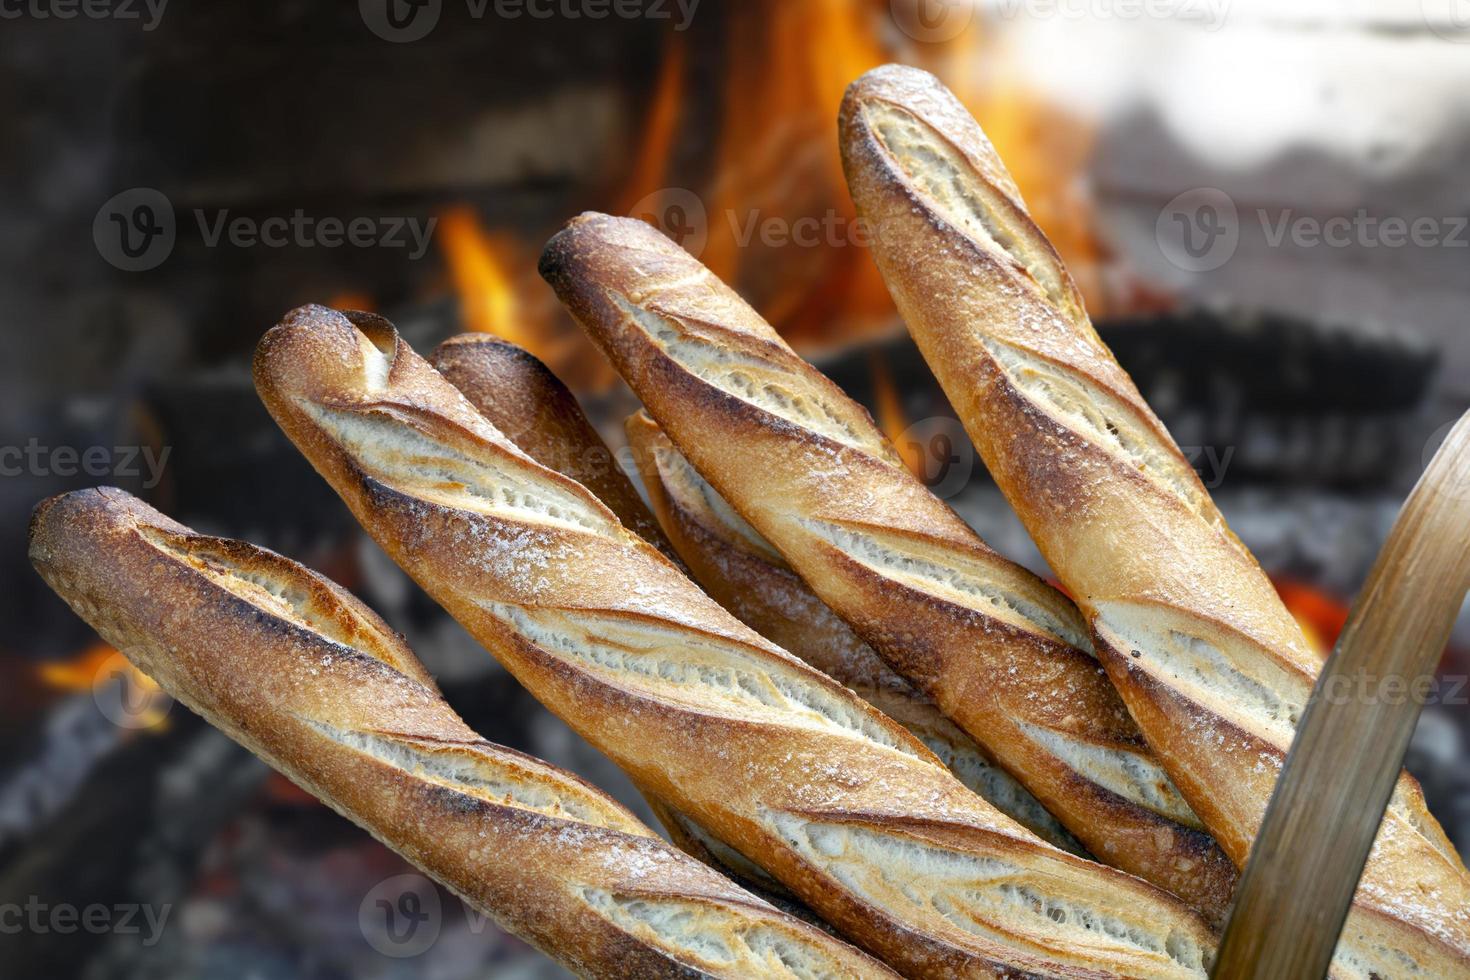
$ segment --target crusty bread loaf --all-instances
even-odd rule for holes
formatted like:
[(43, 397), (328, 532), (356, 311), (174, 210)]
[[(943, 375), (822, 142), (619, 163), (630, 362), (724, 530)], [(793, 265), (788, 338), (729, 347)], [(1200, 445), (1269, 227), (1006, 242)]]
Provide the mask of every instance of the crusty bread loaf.
[(773, 548), (703, 480), (646, 412), (637, 412), (625, 422), (629, 443), (658, 520), (702, 588), (750, 627), (848, 687), (911, 731), (964, 783), (997, 808), (1051, 844), (1082, 854), (1081, 845), (1023, 786), (989, 759), (982, 749), (941, 712), (933, 702), (900, 677), (809, 589)]
[[(621, 522), (678, 563), (678, 556), (634, 486), (569, 389), (538, 358), (513, 343), (482, 333), (460, 334), (440, 344), (426, 357), (430, 364), (449, 380), (492, 425), (535, 461), (580, 483), (613, 511)], [(654, 797), (645, 797), (658, 820), (681, 849), (729, 875), (744, 887), (789, 912), (809, 919), (810, 915), (781, 884), (686, 815)]]
[[(427, 358), (491, 423), (534, 460), (580, 482), (613, 511), (623, 523), (666, 554), (687, 561), (685, 569), (706, 592), (753, 629), (846, 686), (910, 730), (970, 788), (1045, 841), (1081, 854), (1080, 844), (1018, 782), (988, 760), (981, 749), (928, 700), (899, 677), (836, 616), (682, 458), (645, 412), (627, 419), (628, 441), (657, 516), (651, 511), (566, 386), (532, 354), (509, 342), (482, 334), (462, 334), (440, 344)], [(682, 816), (655, 804), (654, 810), (678, 845), (706, 861), (715, 861), (749, 887), (781, 886)]]
[(1213, 939), (1201, 921), (1168, 895), (1138, 880), (1052, 848), (966, 790), (918, 741), (852, 693), (741, 625), (578, 484), (523, 455), (380, 318), (309, 307), (295, 311), (263, 338), (256, 355), (256, 384), (271, 413), (381, 545), (546, 705), (623, 767), (643, 790), (675, 806), (769, 872), (838, 929), (912, 975), (1199, 976), (1209, 956)]
[(542, 258), (543, 273), (691, 464), (880, 655), (980, 744), (1101, 860), (1167, 888), (1215, 919), (1224, 911), (1235, 872), (1159, 767), (1090, 650), (1082, 618), (1066, 598), (1032, 574), (990, 550), (962, 520), (909, 472), (862, 408), (791, 350), (759, 315), (687, 253), (642, 221), (589, 215), (574, 221), (552, 239)]
[(567, 387), (535, 356), (508, 341), (482, 334), (460, 334), (437, 346), (427, 358), (489, 421), (532, 459), (581, 483), (616, 515), (622, 524), (677, 561), (676, 554), (625, 472)]
[(118, 489), (70, 493), (41, 503), (31, 524), (30, 554), (41, 575), (75, 610), (161, 687), (505, 927), (581, 974), (604, 977), (760, 976), (806, 978), (893, 976), (872, 959), (761, 902), (663, 842), (611, 798), (571, 774), (478, 738), (439, 696), (428, 674), (395, 633), (349, 593), (288, 559), (241, 542), (196, 534)]
[[(1027, 214), (1017, 188), (975, 121), (936, 79), (920, 71), (890, 65), (865, 75), (848, 90), (841, 117), (844, 158), (852, 193), (875, 235), (874, 253), (904, 318), (1000, 486), (1087, 617), (1102, 661), (1174, 781), (1232, 858), (1243, 865), (1321, 663), (1256, 562), (1230, 530), (1176, 445), (1093, 330), (1073, 281), (1048, 241)], [(1395, 794), (1343, 935), (1334, 971), (1347, 976), (1470, 976), (1470, 887), (1463, 864), (1426, 808), (1416, 783), (1405, 775)]]

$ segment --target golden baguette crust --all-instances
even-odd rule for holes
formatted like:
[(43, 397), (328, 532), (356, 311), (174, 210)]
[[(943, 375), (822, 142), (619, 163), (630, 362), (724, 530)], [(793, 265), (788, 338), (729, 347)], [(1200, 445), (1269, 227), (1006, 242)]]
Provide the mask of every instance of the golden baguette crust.
[(869, 645), (980, 744), (1101, 860), (1167, 888), (1217, 920), (1223, 913), (1236, 874), (1154, 760), (1088, 646), (1084, 622), (1066, 598), (1027, 571), (998, 555), (906, 469), (865, 411), (790, 349), (756, 312), (689, 255), (642, 221), (588, 215), (574, 221), (551, 240), (542, 258), (543, 274), (693, 466)]
[(893, 976), (873, 960), (766, 905), (661, 841), (611, 798), (568, 772), (478, 738), (442, 700), (425, 670), (395, 633), (348, 592), (288, 559), (246, 543), (196, 534), (121, 491), (106, 489), (70, 493), (41, 503), (32, 522), (30, 554), (41, 575), (74, 609), (168, 692), (502, 925), (586, 976), (859, 977)]
[(677, 556), (635, 488), (570, 391), (538, 358), (513, 343), (482, 334), (462, 334), (441, 343), (426, 359), (467, 397), (479, 412), (532, 459), (579, 482), (612, 510), (622, 524), (677, 561)]
[[(628, 441), (658, 517), (652, 513), (566, 386), (539, 359), (510, 342), (482, 334), (462, 334), (441, 343), (427, 358), (493, 425), (536, 461), (580, 482), (613, 511), (625, 526), (676, 560), (689, 559), (685, 569), (705, 591), (751, 628), (835, 679), (908, 728), (972, 790), (1049, 843), (1086, 856), (1078, 842), (1015, 780), (990, 762), (978, 746), (892, 670), (816, 597), (767, 544), (695, 473), (645, 412), (628, 417)], [(782, 897), (783, 888), (751, 862), (662, 804), (653, 803), (653, 810), (680, 848), (731, 873), (745, 887)]]
[(1000, 810), (1051, 844), (1086, 856), (1081, 846), (1023, 786), (992, 762), (980, 746), (894, 671), (809, 589), (768, 542), (750, 527), (689, 464), (648, 414), (641, 411), (626, 419), (628, 439), (655, 514), (695, 579), (709, 595), (758, 632), (846, 686), (910, 730), (945, 763), (960, 780)]
[[(1252, 556), (1228, 527), (1184, 457), (1089, 323), (1080, 296), (1055, 251), (1028, 215), (1012, 180), (975, 121), (934, 77), (914, 69), (887, 66), (865, 75), (850, 88), (841, 112), (842, 149), (852, 195), (875, 232), (874, 254), (904, 319), (1002, 489), (1088, 619), (1101, 659), (1154, 749), (1188, 800), (1236, 863), (1244, 863), (1321, 662)], [(1470, 887), (1463, 864), (1424, 805), (1418, 785), (1403, 776), (1364, 874), (1333, 971), (1345, 976), (1445, 976), (1470, 974)]]
[[(482, 334), (460, 334), (445, 341), (428, 354), (427, 361), (452, 383), (490, 423), (535, 461), (579, 482), (613, 511), (624, 527), (634, 531), (677, 563), (680, 559), (629, 479), (568, 388), (537, 357), (508, 341)], [(692, 820), (661, 801), (649, 797), (647, 802), (679, 848), (733, 877), (742, 886), (794, 914), (810, 916), (776, 880)]]
[(969, 792), (914, 738), (845, 689), (744, 627), (694, 586), (659, 552), (625, 528), (584, 488), (522, 454), (380, 319), (310, 307), (295, 311), (262, 339), (255, 364), (257, 387), (272, 414), (383, 547), (545, 704), (623, 767), (643, 790), (669, 803), (754, 860), (841, 931), (913, 975), (1199, 976), (1212, 946), (1209, 931), (1172, 898), (1141, 882), (1049, 847)]

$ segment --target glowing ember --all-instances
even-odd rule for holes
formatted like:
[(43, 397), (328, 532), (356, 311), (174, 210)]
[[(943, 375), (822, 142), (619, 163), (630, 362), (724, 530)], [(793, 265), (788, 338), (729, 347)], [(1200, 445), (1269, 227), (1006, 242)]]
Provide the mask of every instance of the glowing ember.
[(1313, 648), (1325, 656), (1331, 651), (1348, 617), (1349, 607), (1334, 597), (1310, 585), (1290, 579), (1275, 579), (1274, 583), (1285, 605), (1302, 628)]

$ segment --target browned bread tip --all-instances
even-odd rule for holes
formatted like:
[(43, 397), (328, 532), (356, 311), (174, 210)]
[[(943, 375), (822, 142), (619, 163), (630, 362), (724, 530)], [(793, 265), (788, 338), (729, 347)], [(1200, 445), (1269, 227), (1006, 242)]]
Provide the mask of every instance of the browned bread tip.
[(118, 489), (70, 493), (41, 503), (30, 525), (30, 557), (43, 577), (77, 612), (165, 690), (509, 930), (583, 976), (848, 978), (893, 976), (875, 960), (772, 908), (663, 842), (608, 796), (566, 771), (476, 737), (439, 696), (430, 677), (397, 635), (349, 593), (293, 561), (242, 542), (197, 534)]
[(913, 736), (847, 690), (748, 629), (686, 579), (675, 565), (622, 525), (585, 488), (522, 454), (383, 321), (313, 307), (297, 310), (262, 339), (255, 362), (256, 385), (272, 414), (380, 544), (545, 704), (626, 770), (641, 789), (670, 804), (766, 870), (844, 934), (915, 976), (1202, 976), (1214, 945), (1209, 929), (1177, 901), (1145, 883), (1048, 846), (966, 789)]
[(542, 256), (542, 273), (688, 461), (889, 666), (932, 700), (1032, 794), (1097, 858), (1165, 887), (1217, 921), (1223, 914), (1236, 873), (1147, 748), (1092, 651), (1083, 619), (1062, 594), (986, 546), (970, 527), (908, 471), (865, 410), (796, 354), (750, 306), (694, 259), (653, 228), (639, 221), (587, 214), (555, 235)]
[[(1014, 183), (975, 120), (935, 77), (914, 69), (889, 65), (866, 74), (849, 89), (841, 110), (842, 151), (851, 192), (874, 235), (873, 253), (906, 323), (1004, 493), (1087, 618), (1098, 655), (1163, 764), (1190, 804), (1236, 863), (1243, 866), (1321, 663), (1250, 552), (1234, 535), (1171, 437), (1093, 329), (1071, 276), (1026, 209)], [(1353, 977), (1470, 976), (1470, 877), (1407, 774), (1399, 782), (1364, 874), (1334, 962), (1334, 974)]]

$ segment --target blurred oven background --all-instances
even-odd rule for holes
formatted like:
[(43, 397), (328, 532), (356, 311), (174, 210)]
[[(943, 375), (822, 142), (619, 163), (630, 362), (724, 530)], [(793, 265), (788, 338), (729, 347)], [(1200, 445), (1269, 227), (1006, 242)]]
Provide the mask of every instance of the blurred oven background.
[[(461, 330), (492, 332), (531, 349), (573, 386), (613, 445), (634, 402), (534, 274), (541, 242), (584, 208), (655, 221), (746, 295), (792, 342), (870, 409), (913, 467), (1003, 552), (1046, 572), (904, 333), (868, 254), (840, 173), (834, 116), (845, 85), (867, 68), (894, 59), (936, 71), (976, 114), (1082, 287), (1095, 321), (1316, 641), (1329, 648), (1408, 487), (1470, 397), (1470, 14), (1461, 1), (1073, 0), (366, 0), (354, 5), (275, 0), (245, 5), (30, 0), (4, 9), (0, 277), (6, 320), (0, 479), (0, 905), (19, 908), (32, 926), (5, 932), (6, 975), (135, 978), (547, 977), (560, 971), (413, 874), (410, 867), (158, 693), (46, 590), (24, 557), (28, 511), (43, 496), (86, 485), (120, 484), (200, 530), (248, 538), (306, 562), (353, 589), (408, 637), (457, 708), (483, 735), (579, 771), (647, 815), (625, 778), (533, 701), (375, 548), (267, 418), (248, 378), (253, 343), (286, 309), (312, 301), (388, 314), (421, 352)], [(1457, 847), (1470, 849), (1470, 615), (1462, 617), (1408, 761)], [(48, 908), (135, 907), (130, 927), (56, 929)], [(413, 930), (385, 928), (381, 909), (399, 909)]]

